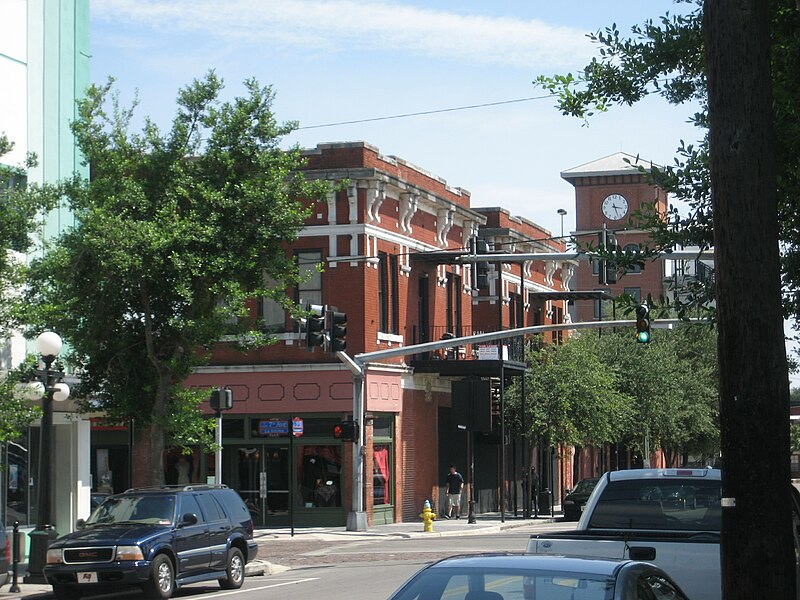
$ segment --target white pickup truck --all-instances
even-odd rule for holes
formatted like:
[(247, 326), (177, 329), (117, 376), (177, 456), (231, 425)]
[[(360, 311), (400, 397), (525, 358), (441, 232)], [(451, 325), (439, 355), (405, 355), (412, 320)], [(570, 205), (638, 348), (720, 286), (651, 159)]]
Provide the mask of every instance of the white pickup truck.
[(721, 516), (721, 472), (714, 469), (638, 469), (610, 472), (602, 476), (585, 506), (576, 530), (567, 532), (532, 536), (528, 545), (528, 552), (538, 554), (572, 555), (643, 560), (657, 565), (669, 574), (692, 600), (719, 600), (721, 596), (720, 549), (719, 545)]

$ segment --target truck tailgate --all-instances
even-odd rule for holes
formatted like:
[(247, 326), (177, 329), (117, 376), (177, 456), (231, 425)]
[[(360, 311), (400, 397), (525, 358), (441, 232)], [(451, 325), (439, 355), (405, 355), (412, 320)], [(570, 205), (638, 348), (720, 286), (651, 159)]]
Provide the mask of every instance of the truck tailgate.
[(630, 536), (622, 537), (598, 534), (588, 535), (572, 532), (571, 534), (540, 536), (531, 536), (526, 551), (537, 554), (566, 555), (639, 560), (655, 564), (668, 573), (692, 600), (719, 600), (721, 595), (719, 539), (703, 536), (691, 540), (652, 536)]

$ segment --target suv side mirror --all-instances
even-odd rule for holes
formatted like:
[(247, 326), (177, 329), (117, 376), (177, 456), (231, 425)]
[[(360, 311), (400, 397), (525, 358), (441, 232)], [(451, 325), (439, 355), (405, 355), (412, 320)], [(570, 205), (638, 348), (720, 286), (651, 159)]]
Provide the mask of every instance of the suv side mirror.
[(85, 519), (81, 518), (79, 518), (76, 523), (76, 528), (79, 529), (79, 530), (84, 528), (86, 523)]
[(197, 524), (198, 520), (197, 516), (192, 513), (185, 513), (182, 518), (181, 525), (184, 526)]

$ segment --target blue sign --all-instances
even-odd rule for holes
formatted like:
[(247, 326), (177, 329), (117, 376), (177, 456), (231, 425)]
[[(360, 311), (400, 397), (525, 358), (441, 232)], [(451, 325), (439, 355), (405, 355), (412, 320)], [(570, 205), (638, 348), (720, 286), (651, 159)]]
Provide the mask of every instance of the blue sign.
[(289, 424), (288, 420), (280, 419), (268, 419), (266, 420), (260, 420), (258, 424), (258, 429), (259, 435), (268, 437), (289, 436)]

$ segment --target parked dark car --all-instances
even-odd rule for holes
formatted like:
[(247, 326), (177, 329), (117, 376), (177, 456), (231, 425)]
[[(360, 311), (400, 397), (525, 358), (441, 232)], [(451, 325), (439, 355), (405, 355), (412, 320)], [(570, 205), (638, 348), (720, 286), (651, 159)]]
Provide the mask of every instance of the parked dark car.
[(227, 486), (189, 485), (133, 489), (107, 498), (76, 531), (57, 539), (49, 548), (44, 573), (58, 600), (73, 600), (83, 595), (118, 590), (123, 586), (141, 587), (148, 598), (167, 599), (182, 585), (216, 579), (224, 590), (241, 588), (245, 574), (245, 564), (255, 558), (258, 548), (253, 538), (253, 524), (250, 514), (240, 496)]
[(6, 530), (5, 527), (0, 524), (0, 586), (4, 585), (9, 580), (9, 571), (11, 559), (11, 545), (10, 541), (11, 537)]
[(598, 478), (588, 478), (580, 481), (564, 498), (562, 502), (562, 506), (565, 520), (570, 521), (576, 521), (580, 519), (582, 509), (598, 482)]
[(508, 553), (504, 554), (481, 554), (450, 557), (423, 568), (391, 596), (389, 600), (510, 600), (639, 600), (649, 598), (688, 600), (680, 588), (659, 568), (648, 563), (626, 560), (621, 561), (602, 559)]

